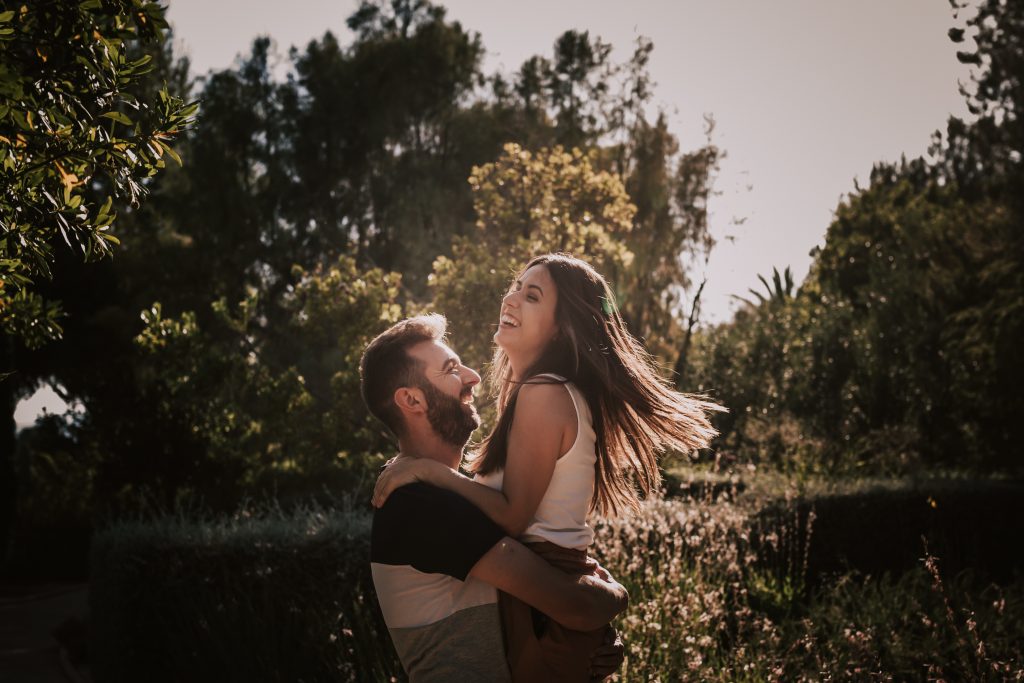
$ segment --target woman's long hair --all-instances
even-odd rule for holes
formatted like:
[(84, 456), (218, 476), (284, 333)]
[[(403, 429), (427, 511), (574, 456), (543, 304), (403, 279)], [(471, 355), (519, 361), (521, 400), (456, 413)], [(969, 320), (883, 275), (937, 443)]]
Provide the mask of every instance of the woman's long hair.
[(512, 380), (512, 369), (506, 353), (498, 346), (491, 367), (490, 382), (497, 395), (498, 421), (481, 446), (480, 454), (470, 465), (471, 470), (482, 475), (505, 468), (508, 440), (520, 387), (538, 374), (551, 373), (563, 376), (578, 387), (588, 402), (597, 439), (596, 487), (591, 507), (603, 515), (615, 515), (627, 508), (637, 509), (639, 500), (637, 488), (646, 496), (660, 488), (661, 476), (657, 456), (664, 448), (688, 452), (706, 447), (717, 433), (710, 423), (708, 412), (726, 410), (704, 397), (676, 392), (659, 374), (651, 356), (627, 330), (604, 278), (586, 262), (567, 254), (549, 254), (532, 258), (516, 279), (536, 264), (545, 266), (559, 291), (555, 317), (559, 333), (518, 382)]

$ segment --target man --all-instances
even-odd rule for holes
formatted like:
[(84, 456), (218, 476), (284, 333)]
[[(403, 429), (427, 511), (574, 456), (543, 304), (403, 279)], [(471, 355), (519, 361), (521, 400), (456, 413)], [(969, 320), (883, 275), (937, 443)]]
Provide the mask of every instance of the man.
[[(504, 651), (496, 588), (517, 597), (569, 628), (583, 630), (599, 629), (627, 606), (626, 590), (607, 575), (575, 577), (555, 569), (512, 538), (473, 505), (457, 495), (419, 482), (397, 489), (375, 514), (371, 539), (371, 567), (377, 594), (387, 626), (410, 681), (506, 681), (510, 678)], [(447, 321), (440, 315), (404, 319), (374, 339), (367, 348), (360, 363), (362, 397), (369, 410), (397, 436), (402, 457), (430, 458), (457, 469), (470, 434), (481, 424), (473, 403), (473, 389), (481, 378), (442, 342)], [(622, 660), (621, 644), (598, 652), (592, 661), (596, 678), (612, 673)]]

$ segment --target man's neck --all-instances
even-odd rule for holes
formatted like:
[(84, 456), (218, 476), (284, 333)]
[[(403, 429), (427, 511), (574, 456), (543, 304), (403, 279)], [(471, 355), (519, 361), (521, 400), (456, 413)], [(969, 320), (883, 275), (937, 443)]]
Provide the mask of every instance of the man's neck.
[(463, 450), (448, 443), (431, 433), (427, 435), (422, 435), (405, 439), (399, 439), (399, 446), (401, 453), (405, 456), (435, 460), (453, 469), (457, 469), (461, 463), (463, 455)]

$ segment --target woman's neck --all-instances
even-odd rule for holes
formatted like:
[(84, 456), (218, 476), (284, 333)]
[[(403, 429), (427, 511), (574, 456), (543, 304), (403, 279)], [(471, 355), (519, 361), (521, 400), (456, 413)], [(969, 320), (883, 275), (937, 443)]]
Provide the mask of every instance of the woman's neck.
[(529, 356), (516, 356), (508, 355), (509, 364), (511, 369), (511, 378), (513, 382), (522, 382), (525, 378), (525, 374), (535, 365), (537, 360), (540, 358), (540, 354), (536, 354)]

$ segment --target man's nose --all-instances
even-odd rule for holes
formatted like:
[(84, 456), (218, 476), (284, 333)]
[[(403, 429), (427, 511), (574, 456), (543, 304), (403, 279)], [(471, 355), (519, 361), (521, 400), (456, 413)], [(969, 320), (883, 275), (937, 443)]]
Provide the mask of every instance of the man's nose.
[(463, 384), (470, 386), (474, 386), (481, 381), (481, 376), (477, 372), (470, 368), (464, 366), (466, 372), (464, 374), (465, 379)]

